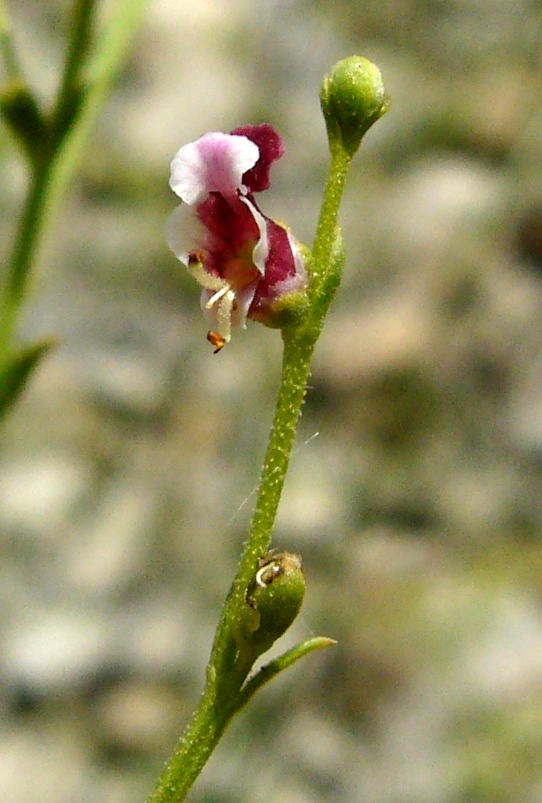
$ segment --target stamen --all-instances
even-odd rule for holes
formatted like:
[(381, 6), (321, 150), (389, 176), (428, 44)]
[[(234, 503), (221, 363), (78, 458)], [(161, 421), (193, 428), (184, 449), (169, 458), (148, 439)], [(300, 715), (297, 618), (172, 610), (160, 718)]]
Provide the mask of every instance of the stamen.
[[(229, 284), (225, 283), (225, 286), (220, 289), (209, 299), (205, 305), (205, 309), (211, 309), (214, 304), (227, 293), (230, 288)], [(209, 288), (212, 289), (214, 288)]]
[(197, 264), (203, 264), (205, 256), (204, 251), (200, 249), (194, 249), (188, 253), (188, 267), (190, 268)]
[(233, 290), (229, 289), (223, 296), (217, 306), (217, 330), (225, 340), (225, 342), (229, 342), (231, 335), (231, 319), (232, 311), (235, 299), (235, 295)]
[(207, 335), (207, 339), (212, 345), (216, 347), (213, 353), (215, 354), (219, 352), (223, 347), (226, 343), (225, 338), (217, 332), (213, 331), (209, 331)]
[(212, 345), (216, 347), (214, 353), (218, 353), (231, 338), (231, 316), (235, 301), (235, 293), (228, 287), (216, 293), (214, 297), (204, 306), (211, 309), (218, 297), (219, 302), (216, 306), (215, 314), (218, 327), (217, 331), (212, 330), (208, 332), (207, 339)]
[(187, 267), (192, 276), (197, 280), (200, 285), (206, 289), (217, 291), (228, 291), (229, 285), (223, 278), (211, 274), (206, 271), (204, 265), (204, 252), (200, 250), (195, 250), (188, 253), (188, 262)]

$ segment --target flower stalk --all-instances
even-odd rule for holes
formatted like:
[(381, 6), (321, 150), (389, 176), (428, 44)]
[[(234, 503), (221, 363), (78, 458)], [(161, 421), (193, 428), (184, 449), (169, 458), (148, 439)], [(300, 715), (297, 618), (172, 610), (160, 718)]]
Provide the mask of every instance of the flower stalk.
[[(269, 552), (274, 524), (294, 443), (308, 380), (312, 355), (330, 304), (340, 281), (345, 255), (337, 220), (350, 162), (364, 133), (384, 111), (385, 98), (379, 72), (367, 61), (356, 57), (339, 63), (325, 79), (322, 89), (322, 106), (328, 129), (331, 161), (312, 255), (304, 261), (309, 278), (306, 297), (291, 320), (281, 325), (284, 347), (281, 381), (250, 528), (236, 575), (224, 604), (206, 674), (206, 686), (199, 703), (163, 775), (147, 803), (177, 803), (183, 801), (229, 721), (263, 684), (308, 653), (336, 642), (321, 636), (301, 643), (249, 676), (254, 661), (289, 627), (302, 601), (301, 560), (290, 555), (285, 562), (292, 574), (293, 583), (280, 589), (284, 596), (273, 594), (288, 574), (277, 556)], [(241, 243), (251, 240), (250, 250), (243, 246), (234, 257), (237, 271), (241, 255), (248, 282), (239, 281), (239, 274), (232, 275), (232, 250), (216, 244), (216, 219), (208, 220), (205, 207), (208, 192), (227, 199), (232, 187), (235, 200), (226, 201), (227, 211), (236, 206), (239, 196), (244, 203), (245, 183), (249, 185), (248, 202), (253, 205), (250, 183), (255, 175), (261, 175), (282, 152), (278, 146), (273, 159), (252, 162), (248, 173), (245, 161), (237, 170), (237, 179), (233, 181), (232, 159), (212, 181), (198, 163), (195, 183), (192, 168), (187, 171), (182, 148), (173, 164), (183, 167), (171, 184), (187, 183), (178, 194), (186, 200), (186, 187), (200, 205), (200, 220), (207, 223), (208, 232), (198, 253), (198, 279), (204, 288), (203, 300), (232, 293), (228, 316), (236, 311), (236, 292), (246, 292), (254, 265), (262, 271), (257, 279), (268, 293), (267, 273), (277, 270), (266, 241), (268, 227), (259, 224), (256, 241), (244, 235), (251, 227), (238, 222)], [(168, 238), (173, 251), (190, 268), (190, 257), (178, 233), (179, 211), (169, 224)], [(234, 147), (251, 161), (253, 130), (247, 127), (241, 130), (250, 140), (246, 146), (222, 134), (221, 147)], [(269, 579), (271, 598), (257, 586), (265, 585), (264, 578)], [(251, 297), (244, 309), (245, 318), (253, 310)], [(285, 611), (284, 621), (276, 626), (277, 611)], [(222, 158), (214, 150), (213, 172)], [(344, 115), (345, 75), (348, 101)], [(217, 351), (229, 340), (229, 329)], [(263, 322), (273, 326), (278, 322), (264, 318)], [(361, 91), (361, 109), (355, 109)], [(294, 266), (291, 276), (302, 275)], [(304, 278), (294, 290), (303, 289)], [(294, 305), (299, 304), (294, 292)]]

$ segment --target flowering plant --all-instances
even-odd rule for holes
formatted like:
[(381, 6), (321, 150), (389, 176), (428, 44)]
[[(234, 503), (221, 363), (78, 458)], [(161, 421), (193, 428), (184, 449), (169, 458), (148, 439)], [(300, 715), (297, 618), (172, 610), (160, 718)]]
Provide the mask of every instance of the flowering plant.
[[(280, 135), (268, 124), (242, 126), (228, 133), (211, 132), (180, 148), (172, 161), (170, 186), (182, 201), (167, 222), (167, 240), (172, 251), (202, 286), (201, 306), (210, 327), (207, 337), (218, 353), (231, 339), (232, 329), (245, 327), (249, 319), (280, 329), (284, 347), (281, 383), (250, 529), (235, 577), (225, 601), (212, 648), (203, 695), (167, 767), (147, 803), (183, 801), (231, 719), (266, 682), (308, 653), (335, 642), (325, 637), (311, 637), (253, 672), (254, 663), (289, 627), (299, 612), (305, 588), (300, 556), (271, 549), (272, 532), (304, 398), (312, 354), (343, 269), (344, 251), (337, 218), (348, 169), (364, 133), (386, 111), (387, 102), (379, 70), (364, 58), (353, 57), (338, 63), (324, 80), (321, 91), (321, 104), (327, 128), (331, 161), (312, 253), (284, 226), (262, 213), (255, 196), (269, 188), (271, 165), (285, 153)], [(0, 95), (0, 114), (23, 148), (30, 175), (27, 199), (0, 297), (0, 415), (4, 414), (21, 393), (25, 383), (51, 345), (47, 340), (23, 346), (16, 343), (16, 329), (45, 226), (79, 155), (109, 81), (121, 65), (125, 46), (144, 6), (142, 0), (130, 0), (109, 23), (109, 28), (92, 53), (95, 0), (76, 0), (64, 72), (52, 110), (44, 111), (23, 74), (13, 42), (10, 26), (0, 1), (0, 48), (9, 78)]]
[(212, 328), (207, 336), (217, 352), (230, 340), (232, 327), (243, 327), (250, 318), (281, 329), (284, 346), (282, 375), (270, 437), (259, 483), (257, 501), (239, 568), (224, 604), (211, 653), (203, 696), (172, 758), (148, 803), (183, 800), (231, 718), (242, 708), (260, 686), (308, 653), (335, 643), (331, 638), (313, 637), (282, 654), (251, 675), (252, 664), (285, 632), (299, 612), (305, 588), (300, 556), (270, 551), (272, 532), (306, 389), (312, 354), (330, 304), (338, 286), (344, 262), (344, 251), (337, 218), (348, 169), (365, 131), (386, 111), (388, 103), (379, 70), (364, 58), (353, 57), (338, 63), (322, 82), (321, 103), (329, 138), (331, 162), (312, 254), (298, 243), (285, 227), (262, 214), (253, 195), (268, 188), (270, 165), (285, 152), (280, 135), (268, 124), (238, 128), (228, 134), (212, 132), (181, 148), (172, 161), (170, 186), (183, 202), (167, 221), (167, 239), (172, 250), (202, 286), (201, 306)]

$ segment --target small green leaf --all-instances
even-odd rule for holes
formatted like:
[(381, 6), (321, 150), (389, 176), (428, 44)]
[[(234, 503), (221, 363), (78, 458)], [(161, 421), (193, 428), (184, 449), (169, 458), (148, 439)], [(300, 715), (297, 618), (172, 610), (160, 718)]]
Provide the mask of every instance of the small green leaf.
[(19, 351), (4, 367), (0, 375), (0, 419), (4, 417), (9, 408), (13, 405), (21, 394), (31, 374), (43, 356), (55, 346), (53, 339), (39, 342)]
[(291, 666), (303, 657), (319, 649), (336, 645), (337, 641), (328, 637), (317, 636), (311, 638), (304, 642), (295, 646), (277, 658), (271, 661), (256, 672), (244, 685), (240, 692), (239, 705), (239, 709), (244, 706), (255, 693), (260, 688), (283, 671)]

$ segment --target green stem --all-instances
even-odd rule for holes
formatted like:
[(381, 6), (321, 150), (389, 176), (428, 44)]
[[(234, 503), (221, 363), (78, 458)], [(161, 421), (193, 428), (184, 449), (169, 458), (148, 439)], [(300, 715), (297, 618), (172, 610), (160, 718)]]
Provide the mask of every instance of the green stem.
[(19, 311), (26, 294), (29, 273), (35, 257), (44, 226), (43, 208), (46, 202), (48, 185), (51, 173), (51, 163), (44, 168), (33, 166), (25, 204), (20, 221), (7, 278), (3, 288), (0, 306), (0, 354), (4, 357), (9, 355)]
[[(227, 647), (232, 628), (236, 626), (240, 611), (245, 604), (245, 592), (254, 575), (258, 561), (269, 549), (275, 520), (296, 436), (298, 421), (306, 391), (312, 356), (329, 304), (313, 304), (304, 325), (283, 331), (284, 348), (281, 381), (270, 436), (259, 483), (257, 499), (247, 541), (242, 554), (239, 567), (224, 606), (214, 645), (210, 663), (219, 671), (223, 665), (222, 654)], [(338, 213), (351, 160), (341, 149), (332, 154), (313, 251), (313, 266), (310, 290), (316, 299), (331, 272), (335, 269), (334, 254)]]
[(86, 62), (90, 49), (92, 38), (93, 18), (96, 4), (96, 0), (77, 0), (73, 8), (71, 21), (69, 27), (72, 32), (68, 47), (62, 79), (58, 93), (58, 98), (53, 117), (54, 137), (61, 141), (77, 111), (83, 89), (83, 83), (81, 74)]
[[(41, 152), (30, 164), (31, 173), (26, 200), (21, 217), (6, 281), (2, 291), (0, 306), (0, 353), (3, 359), (9, 359), (17, 319), (27, 292), (30, 273), (37, 256), (39, 246), (47, 221), (46, 210), (49, 198), (51, 182), (64, 137), (74, 119), (76, 108), (75, 102), (80, 72), (87, 57), (91, 38), (92, 13), (96, 0), (79, 0), (74, 7), (73, 21), (70, 27), (71, 37), (69, 42), (65, 65), (51, 122), (46, 129), (46, 139)], [(0, 31), (6, 41), (4, 45), (6, 63), (20, 74), (5, 14), (0, 14)]]
[[(27, 293), (31, 270), (36, 261), (44, 233), (58, 207), (67, 183), (73, 175), (108, 89), (124, 61), (131, 41), (146, 6), (146, 0), (119, 0), (113, 7), (112, 13), (90, 62), (88, 58), (91, 39), (93, 15), (96, 0), (78, 0), (74, 9), (65, 66), (54, 109), (47, 126), (47, 142), (40, 157), (32, 161), (28, 192), (5, 281), (0, 297), (0, 362), (8, 361), (18, 317)], [(0, 41), (6, 63), (11, 50), (16, 60), (7, 18), (0, 4)], [(84, 93), (81, 79), (83, 68), (86, 68), (87, 87)]]
[[(268, 445), (262, 469), (255, 509), (237, 573), (225, 602), (216, 634), (209, 664), (205, 691), (156, 789), (146, 803), (181, 803), (202, 769), (229, 721), (263, 683), (298, 657), (315, 648), (332, 642), (325, 639), (307, 647), (302, 645), (283, 661), (270, 664), (263, 673), (244, 684), (255, 657), (242, 660), (236, 644), (236, 634), (246, 613), (246, 591), (253, 578), (259, 559), (269, 550), (275, 520), (296, 436), (298, 422), (305, 396), (311, 360), (328, 305), (314, 305), (305, 322), (300, 327), (283, 330), (284, 349), (281, 381)], [(311, 286), (316, 298), (337, 263), (334, 253), (338, 211), (350, 162), (341, 152), (332, 158), (314, 248), (314, 266), (311, 276)]]
[(169, 763), (156, 788), (147, 800), (147, 803), (176, 803), (183, 801), (217, 744), (232, 714), (222, 700), (211, 694), (207, 687)]
[[(182, 803), (217, 744), (232, 717), (249, 701), (259, 688), (300, 659), (312, 652), (336, 644), (332, 638), (314, 637), (294, 647), (262, 668), (240, 687), (217, 689), (216, 675), (211, 677), (197, 707), (180, 740), (172, 757), (155, 790), (148, 798), (146, 803)], [(237, 680), (240, 680), (242, 673), (239, 671)]]
[(0, 0), (0, 51), (4, 63), (7, 76), (9, 80), (22, 82), (23, 78), (22, 72), (14, 43), (10, 20), (6, 9), (3, 0)]
[[(246, 591), (254, 576), (259, 560), (270, 548), (273, 528), (295, 440), (297, 425), (305, 394), (311, 359), (316, 341), (316, 337), (307, 337), (304, 326), (301, 330), (283, 331), (284, 349), (281, 382), (276, 404), (274, 417), (260, 479), (257, 498), (248, 537), (244, 547), (237, 573), (224, 604), (211, 655), (210, 664), (218, 675), (228, 671), (230, 646), (244, 614)], [(249, 665), (243, 679), (250, 669)]]
[(241, 695), (241, 688), (255, 657), (240, 663), (235, 640), (236, 629), (246, 604), (245, 592), (253, 576), (258, 560), (269, 548), (275, 518), (296, 434), (298, 419), (304, 397), (315, 340), (294, 332), (284, 334), (284, 352), (282, 378), (274, 418), (262, 471), (257, 500), (250, 530), (238, 570), (223, 609), (207, 671), (206, 689), (156, 789), (146, 803), (177, 803), (183, 800), (209, 757), (229, 721), (251, 695)]
[[(331, 163), (326, 182), (312, 255), (313, 259), (313, 266), (311, 274), (310, 294), (311, 300), (316, 299), (325, 284), (328, 273), (333, 267), (331, 256), (334, 249), (336, 238), (338, 214), (348, 172), (351, 162), (351, 157), (342, 149), (337, 147), (332, 149)], [(328, 307), (322, 313), (322, 322)]]
[(271, 542), (272, 532), (297, 431), (297, 424), (304, 398), (310, 369), (310, 363), (316, 340), (306, 333), (305, 327), (299, 330), (283, 332), (284, 348), (281, 382), (276, 404), (274, 417), (259, 484), (257, 499), (250, 527), (249, 537), (245, 545), (238, 572), (231, 595), (235, 601), (241, 601), (244, 591), (251, 580), (258, 559), (268, 551)]

